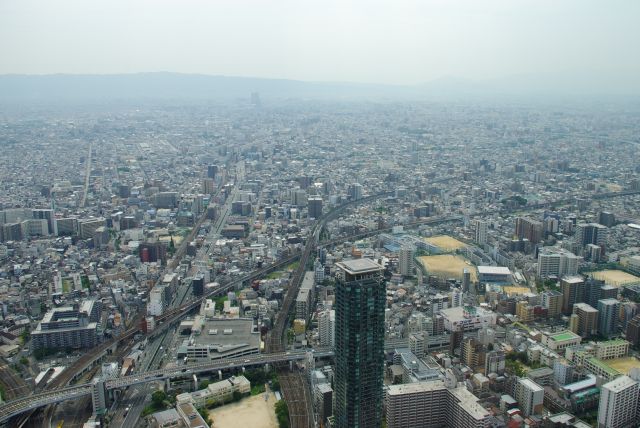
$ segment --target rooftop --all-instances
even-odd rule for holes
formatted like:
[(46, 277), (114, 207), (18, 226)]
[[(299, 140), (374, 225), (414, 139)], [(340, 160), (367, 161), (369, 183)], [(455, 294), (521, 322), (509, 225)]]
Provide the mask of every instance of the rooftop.
[(380, 271), (384, 269), (382, 266), (370, 259), (364, 258), (360, 259), (354, 259), (336, 263), (336, 266), (344, 270), (348, 273), (352, 275), (356, 275), (365, 273), (369, 272)]
[(628, 376), (623, 375), (603, 385), (603, 388), (607, 388), (609, 390), (613, 392), (620, 392), (639, 383)]
[(511, 273), (510, 269), (508, 267), (494, 266), (478, 266), (477, 268), (479, 273), (482, 274), (506, 275), (510, 275)]
[(561, 342), (578, 339), (581, 337), (570, 331), (565, 331), (563, 332), (557, 333), (549, 336), (550, 339), (557, 342)]

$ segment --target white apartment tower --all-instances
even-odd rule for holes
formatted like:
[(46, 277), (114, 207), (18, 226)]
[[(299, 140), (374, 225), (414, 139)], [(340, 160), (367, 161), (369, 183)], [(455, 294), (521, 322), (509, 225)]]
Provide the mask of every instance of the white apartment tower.
[(628, 376), (623, 375), (603, 385), (600, 391), (600, 397), (598, 415), (598, 428), (618, 428), (635, 427), (637, 423), (639, 386), (638, 382)]

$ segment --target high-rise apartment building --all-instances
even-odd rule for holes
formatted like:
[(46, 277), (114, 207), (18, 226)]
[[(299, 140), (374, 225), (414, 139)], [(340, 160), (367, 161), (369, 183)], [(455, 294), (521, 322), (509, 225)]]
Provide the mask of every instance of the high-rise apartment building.
[(617, 328), (620, 310), (620, 302), (616, 299), (609, 298), (607, 299), (598, 300), (597, 310), (598, 308), (598, 330), (600, 334), (606, 337), (613, 335), (616, 332)]
[(541, 295), (542, 300), (541, 302), (543, 307), (547, 308), (547, 317), (552, 318), (558, 317), (562, 312), (563, 294), (556, 290), (545, 290)]
[(319, 336), (320, 346), (325, 347), (335, 347), (335, 310), (325, 310), (318, 313), (318, 318)]
[(541, 414), (543, 409), (544, 389), (538, 384), (527, 378), (519, 378), (515, 386), (515, 399), (519, 402), (519, 407), (525, 416), (536, 415)]
[(632, 346), (638, 348), (640, 345), (640, 315), (637, 315), (629, 321), (626, 328), (625, 337), (627, 341), (631, 342)]
[(411, 276), (413, 273), (413, 261), (414, 253), (413, 248), (407, 246), (400, 248), (399, 254), (399, 258), (398, 262), (399, 266), (399, 273), (404, 276)]
[(355, 428), (378, 427), (382, 420), (384, 356), (384, 329), (386, 293), (382, 275), (383, 267), (371, 260), (366, 258), (335, 263), (338, 269), (338, 278), (335, 289), (336, 315), (335, 338), (335, 428)]
[(478, 403), (478, 399), (463, 386), (459, 385), (454, 381), (448, 379), (444, 381), (426, 381), (395, 385), (390, 385), (386, 391), (385, 400), (386, 420), (388, 428), (429, 428), (444, 427), (467, 428), (487, 428), (491, 426), (491, 415), (485, 408)]
[(598, 310), (585, 303), (575, 303), (573, 306), (573, 314), (577, 316), (577, 323), (574, 332), (584, 338), (588, 338), (598, 333)]
[(628, 376), (623, 375), (603, 385), (600, 390), (600, 397), (598, 413), (598, 428), (628, 428), (637, 427), (639, 383)]
[(559, 249), (560, 250), (548, 251), (540, 251), (538, 258), (537, 275), (540, 277), (552, 277), (550, 276), (561, 277), (567, 275), (577, 275), (579, 264), (581, 258), (568, 251)]
[(480, 220), (474, 220), (473, 224), (474, 226), (474, 241), (480, 245), (484, 245), (487, 241), (487, 232), (488, 226), (487, 222)]
[(583, 302), (585, 293), (585, 284), (584, 279), (580, 276), (565, 276), (560, 281), (560, 286), (563, 297), (562, 306), (562, 312), (566, 314), (572, 313), (574, 303)]
[(542, 241), (543, 233), (543, 223), (529, 218), (517, 217), (515, 225), (515, 235), (520, 239), (528, 239), (531, 243), (536, 244)]

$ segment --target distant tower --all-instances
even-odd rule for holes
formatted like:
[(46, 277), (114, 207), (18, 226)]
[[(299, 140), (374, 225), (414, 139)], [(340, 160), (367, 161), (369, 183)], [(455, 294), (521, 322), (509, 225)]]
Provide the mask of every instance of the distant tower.
[(257, 107), (261, 106), (261, 101), (259, 92), (252, 92), (251, 95), (251, 104)]
[(384, 360), (384, 331), (386, 292), (382, 273), (383, 267), (369, 259), (359, 259), (335, 263), (339, 270), (339, 277), (335, 289), (336, 314), (335, 333), (335, 428), (360, 428), (379, 427), (382, 421)]

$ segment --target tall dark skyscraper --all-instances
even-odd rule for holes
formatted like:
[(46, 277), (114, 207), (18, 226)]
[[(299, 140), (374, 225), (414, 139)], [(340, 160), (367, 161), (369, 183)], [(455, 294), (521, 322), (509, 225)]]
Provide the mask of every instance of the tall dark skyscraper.
[(384, 358), (384, 319), (386, 295), (382, 272), (384, 268), (368, 258), (336, 263), (340, 276), (335, 289), (336, 310), (335, 339), (336, 370), (335, 381), (335, 428), (356, 428), (379, 427), (382, 422)]

